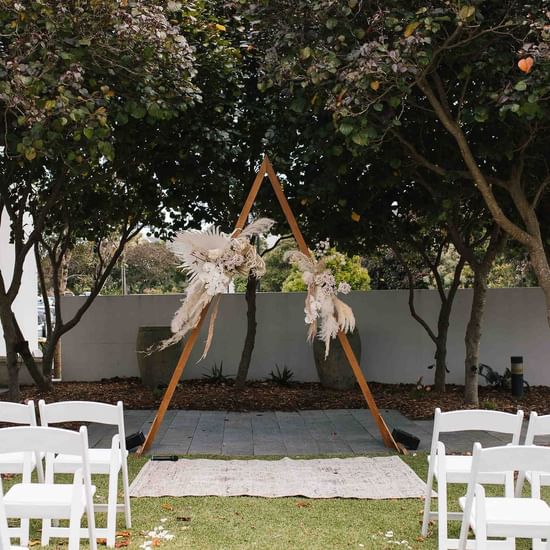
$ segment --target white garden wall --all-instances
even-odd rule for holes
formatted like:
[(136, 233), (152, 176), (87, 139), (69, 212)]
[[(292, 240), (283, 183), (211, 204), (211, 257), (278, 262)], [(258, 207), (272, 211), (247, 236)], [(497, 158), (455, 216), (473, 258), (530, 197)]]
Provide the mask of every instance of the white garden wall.
[[(22, 331), (28, 341), (31, 352), (36, 353), (38, 349), (37, 333), (38, 329), (37, 314), (37, 277), (36, 266), (32, 250), (27, 256), (24, 266), (21, 288), (13, 305), (13, 309)], [(6, 214), (2, 212), (0, 223), (0, 268), (6, 287), (10, 285), (12, 280), (14, 260), (14, 246), (9, 242), (10, 233), (9, 220)], [(0, 357), (5, 356), (5, 344), (2, 329), (0, 325)], [(30, 217), (28, 221), (30, 230)]]
[[(142, 325), (167, 325), (182, 296), (174, 295), (155, 296), (137, 295), (114, 297), (98, 297), (77, 327), (62, 338), (63, 380), (95, 380), (117, 376), (138, 376), (135, 344), (138, 327)], [(393, 383), (414, 382), (422, 375), (425, 383), (431, 383), (434, 375), (426, 367), (433, 362), (434, 346), (422, 328), (410, 316), (407, 303), (408, 291), (371, 291), (353, 293), (344, 299), (353, 307), (363, 342), (362, 366), (368, 380)], [(524, 355), (525, 378), (532, 384), (550, 384), (550, 329), (546, 322), (543, 294), (539, 288), (493, 289), (489, 291), (483, 329), (481, 361), (501, 371), (508, 366), (512, 355)], [(306, 330), (303, 312), (304, 293), (261, 293), (258, 297), (258, 331), (250, 374), (251, 380), (267, 377), (276, 364), (292, 369), (298, 381), (317, 380), (310, 347), (305, 341)], [(205, 360), (198, 363), (205, 337), (205, 326), (183, 378), (198, 378), (210, 370), (213, 364), (223, 362), (224, 373), (234, 374), (237, 368), (246, 328), (246, 304), (243, 295), (229, 294), (223, 296), (211, 350)], [(464, 335), (471, 299), (471, 290), (460, 290), (457, 295), (449, 335), (448, 350), (449, 382), (462, 383), (464, 368)], [(435, 324), (439, 299), (436, 291), (417, 291), (417, 310)], [(83, 299), (79, 297), (64, 297), (61, 301), (65, 319), (74, 312)]]

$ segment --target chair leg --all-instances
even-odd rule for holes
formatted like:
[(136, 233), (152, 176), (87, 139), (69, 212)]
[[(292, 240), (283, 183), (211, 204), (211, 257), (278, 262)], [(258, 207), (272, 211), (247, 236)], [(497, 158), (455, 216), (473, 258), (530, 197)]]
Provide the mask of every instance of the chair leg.
[(80, 547), (80, 532), (81, 520), (83, 513), (83, 509), (78, 507), (72, 506), (71, 509), (71, 514), (69, 526), (68, 550), (78, 550)]
[(447, 501), (447, 488), (445, 480), (440, 478), (438, 481), (437, 495), (438, 494), (437, 500), (438, 506), (437, 515), (438, 513), (438, 546), (439, 550), (446, 550), (448, 542)]
[(132, 527), (131, 512), (130, 500), (129, 489), (129, 482), (127, 465), (124, 458), (124, 462), (122, 464), (122, 474), (124, 497), (124, 502), (125, 524), (128, 529)]
[(118, 476), (118, 472), (111, 472), (109, 476), (109, 485), (107, 507), (107, 546), (111, 548), (115, 545), (116, 526), (117, 514), (117, 504)]
[(422, 537), (426, 537), (428, 533), (429, 522), (430, 518), (431, 506), (432, 497), (431, 499), (433, 484), (433, 473), (431, 476), (429, 471), (428, 475), (428, 479), (426, 485), (426, 489), (424, 506), (423, 519), (421, 533)]

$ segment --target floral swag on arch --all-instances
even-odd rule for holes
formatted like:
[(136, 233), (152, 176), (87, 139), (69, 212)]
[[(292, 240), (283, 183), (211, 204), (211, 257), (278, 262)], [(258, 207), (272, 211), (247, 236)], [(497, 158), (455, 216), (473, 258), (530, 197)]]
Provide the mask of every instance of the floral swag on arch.
[(309, 325), (308, 338), (309, 343), (316, 337), (325, 343), (325, 358), (329, 353), (331, 339), (336, 338), (339, 331), (352, 332), (355, 327), (355, 318), (351, 308), (337, 297), (337, 293), (348, 294), (352, 287), (346, 282), (341, 282), (337, 284), (334, 275), (326, 264), (326, 255), (329, 251), (330, 245), (328, 241), (323, 241), (318, 244), (313, 254), (307, 255), (297, 250), (288, 251), (284, 257), (302, 273), (302, 279), (307, 287), (307, 293), (304, 310), (305, 314), (305, 322)]
[(268, 232), (274, 223), (270, 218), (260, 218), (236, 235), (222, 233), (218, 227), (212, 227), (203, 231), (191, 230), (178, 233), (169, 247), (182, 262), (180, 267), (191, 276), (181, 306), (176, 312), (171, 323), (172, 337), (162, 342), (158, 349), (163, 349), (180, 341), (199, 323), (203, 309), (213, 301), (214, 305), (210, 319), (207, 339), (201, 359), (205, 357), (210, 347), (221, 294), (226, 292), (233, 278), (237, 275), (247, 276), (252, 273), (258, 279), (265, 274), (265, 263), (251, 242), (252, 237)]

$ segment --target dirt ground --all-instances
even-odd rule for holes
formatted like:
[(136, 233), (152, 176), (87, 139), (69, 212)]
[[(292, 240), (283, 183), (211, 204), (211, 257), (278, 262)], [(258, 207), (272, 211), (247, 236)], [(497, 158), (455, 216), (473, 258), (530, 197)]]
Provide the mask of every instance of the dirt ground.
[[(169, 407), (173, 409), (245, 411), (328, 409), (367, 408), (366, 403), (359, 389), (341, 391), (325, 389), (319, 383), (294, 383), (286, 387), (270, 382), (249, 382), (242, 391), (237, 391), (231, 381), (224, 383), (211, 383), (205, 380), (192, 380), (180, 383)], [(52, 392), (43, 393), (33, 386), (22, 386), (22, 400), (32, 399), (36, 402), (42, 398), (49, 402), (64, 400), (92, 400), (113, 403), (122, 400), (126, 409), (157, 409), (162, 397), (162, 391), (154, 392), (142, 385), (139, 378), (114, 378), (93, 382), (65, 382), (55, 383)], [(463, 386), (448, 385), (445, 393), (436, 393), (412, 384), (388, 384), (370, 383), (371, 390), (379, 407), (398, 410), (412, 419), (431, 419), (435, 406), (445, 410), (464, 409)], [(541, 414), (550, 414), (550, 387), (534, 386), (519, 400), (500, 390), (480, 387), (480, 408), (515, 412), (518, 408), (522, 408), (527, 416), (532, 409)], [(0, 400), (8, 400), (6, 393), (0, 395)]]

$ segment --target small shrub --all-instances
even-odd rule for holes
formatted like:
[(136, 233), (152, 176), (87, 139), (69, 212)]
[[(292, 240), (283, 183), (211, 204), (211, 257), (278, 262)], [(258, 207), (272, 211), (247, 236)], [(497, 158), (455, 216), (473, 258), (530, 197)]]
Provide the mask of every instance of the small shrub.
[[(478, 374), (483, 377), (489, 387), (504, 391), (511, 391), (511, 384), (512, 374), (510, 368), (506, 368), (504, 374), (500, 374), (487, 364), (480, 364)], [(524, 388), (527, 392), (530, 389), (529, 384), (525, 380), (523, 382)]]
[(291, 382), (291, 379), (294, 375), (293, 371), (285, 365), (282, 372), (276, 363), (276, 371), (270, 371), (270, 377), (271, 381), (280, 386), (289, 386)]
[(203, 374), (203, 378), (205, 378), (209, 383), (218, 384), (223, 384), (229, 382), (232, 375), (227, 375), (223, 373), (223, 360), (218, 367), (216, 363), (212, 366), (210, 373)]
[(482, 403), (482, 407), (483, 409), (492, 410), (497, 410), (498, 408), (498, 404), (494, 401), (486, 401)]

